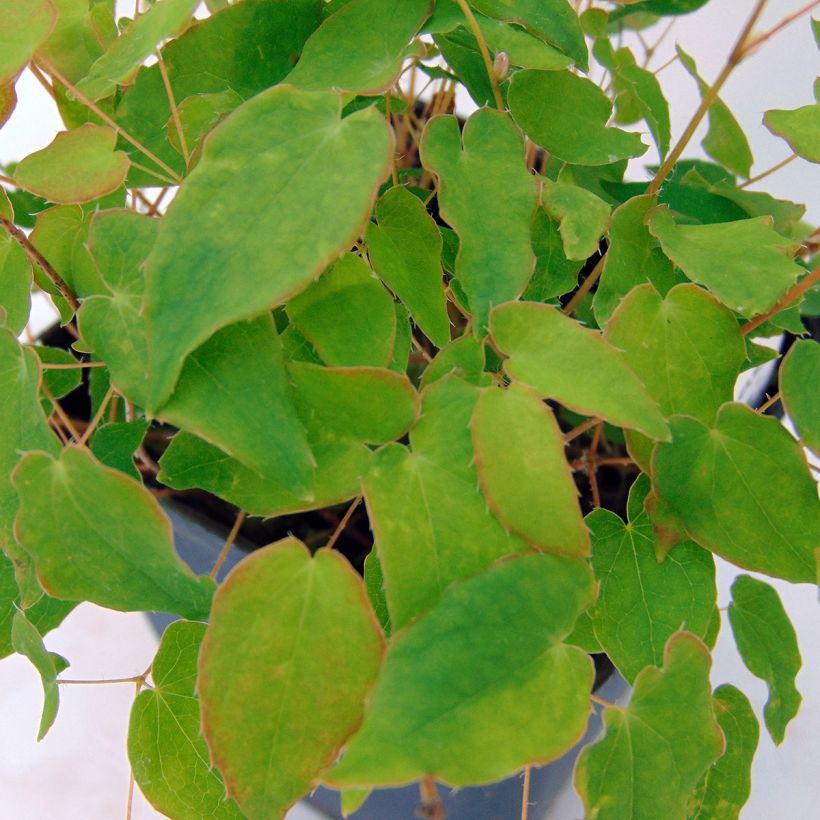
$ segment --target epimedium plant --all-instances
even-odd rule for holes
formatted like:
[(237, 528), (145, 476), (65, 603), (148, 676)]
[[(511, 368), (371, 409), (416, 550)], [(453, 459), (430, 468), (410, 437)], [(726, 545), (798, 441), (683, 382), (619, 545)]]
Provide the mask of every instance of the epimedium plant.
[[(579, 742), (594, 707), (603, 708), (604, 734), (581, 751), (574, 778), (589, 817), (736, 818), (747, 797), (759, 723), (746, 697), (729, 682), (712, 691), (709, 659), (722, 619), (716, 603), (715, 554), (747, 570), (796, 583), (816, 582), (820, 511), (804, 448), (820, 452), (820, 430), (812, 399), (820, 354), (813, 340), (796, 341), (781, 365), (779, 394), (800, 440), (769, 416), (731, 400), (739, 373), (775, 356), (752, 338), (805, 330), (801, 318), (818, 312), (816, 236), (801, 206), (749, 189), (753, 158), (744, 134), (719, 94), (733, 68), (816, 2), (760, 33), (765, 0), (756, 2), (720, 75), (710, 83), (683, 49), (676, 53), (702, 94), (702, 103), (675, 141), (651, 46), (637, 53), (620, 42), (622, 32), (639, 31), (647, 44), (662, 21), (703, 7), (705, 0), (469, 0), (210, 0), (197, 20), (197, 0), (139, 1), (132, 19), (116, 18), (112, 0), (0, 0), (0, 123), (14, 114), (16, 80), (26, 65), (52, 97), (66, 127), (50, 145), (3, 169), (0, 203), (0, 375), (0, 649), (28, 656), (43, 678), (42, 738), (55, 718), (66, 660), (49, 652), (43, 639), (82, 600), (119, 610), (175, 613), (150, 669), (138, 677), (127, 743), (134, 778), (152, 805), (170, 817), (278, 817), (319, 783), (339, 788), (351, 812), (375, 789), (420, 781), (427, 814), (436, 817), (435, 781), (456, 787), (492, 782), (558, 758)], [(793, 628), (772, 585), (741, 574), (727, 614), (742, 660), (770, 686), (764, 725), (778, 743), (802, 700), (793, 683), (801, 662)], [(194, 487), (234, 505), (237, 521), (210, 576), (198, 578), (176, 554), (170, 522), (156, 496)], [(255, 551), (222, 580), (218, 570), (246, 516), (270, 518), (343, 505), (347, 511), (320, 550), (289, 537)], [(764, 124), (804, 160), (820, 162), (820, 107), (767, 111)], [(24, 337), (33, 289), (49, 293), (74, 341), (69, 352)], [(361, 575), (334, 546), (363, 498), (375, 542)], [(605, 653), (633, 688), (628, 706), (616, 707), (594, 696), (592, 653)], [(626, 163), (649, 148), (634, 125), (642, 122), (661, 158), (648, 183), (625, 180)], [(608, 467), (631, 481), (627, 504), (608, 503), (597, 478)], [(60, 399), (78, 388), (90, 393), (90, 417), (73, 418)], [(457, 88), (465, 88), (479, 108), (465, 122), (451, 113)], [(706, 119), (705, 161), (683, 159), (696, 128)], [(158, 465), (147, 449), (152, 432), (170, 429)]]

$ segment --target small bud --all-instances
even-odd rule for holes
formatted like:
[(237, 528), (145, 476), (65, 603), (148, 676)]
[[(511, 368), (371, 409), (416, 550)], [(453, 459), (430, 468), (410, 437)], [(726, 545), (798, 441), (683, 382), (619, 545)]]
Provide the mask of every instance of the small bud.
[(493, 68), (495, 75), (499, 81), (503, 81), (508, 75), (510, 64), (509, 58), (507, 52), (499, 51), (496, 55), (493, 64)]

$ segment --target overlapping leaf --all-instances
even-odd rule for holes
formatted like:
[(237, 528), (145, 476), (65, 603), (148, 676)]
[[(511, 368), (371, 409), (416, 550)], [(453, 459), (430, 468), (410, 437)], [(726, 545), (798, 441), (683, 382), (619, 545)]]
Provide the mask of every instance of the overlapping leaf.
[(566, 258), (570, 260), (585, 260), (597, 251), (600, 239), (608, 227), (610, 212), (609, 206), (593, 193), (581, 187), (561, 182), (552, 183), (548, 180), (543, 180), (542, 205), (547, 214), (558, 221)]
[(56, 21), (56, 13), (51, 0), (32, 0), (24, 5), (17, 0), (0, 0), (0, 19), (4, 20), (0, 33), (0, 86), (15, 78), (18, 73), (26, 64), (39, 44), (49, 35)]
[(793, 110), (768, 110), (764, 116), (764, 124), (772, 133), (785, 139), (794, 151), (805, 159), (815, 163), (820, 162), (820, 85), (815, 84), (815, 95), (818, 101), (812, 104)]
[[(578, 614), (593, 600), (593, 584), (587, 565), (575, 559), (537, 553), (501, 561), (487, 571), (451, 587), (435, 607), (402, 632), (394, 635), (362, 726), (351, 741), (339, 765), (325, 775), (326, 782), (346, 787), (407, 783), (427, 774), (454, 786), (496, 781), (529, 763), (552, 761), (577, 742), (588, 720), (592, 669), (590, 659), (579, 649), (559, 642), (568, 634)], [(488, 750), (476, 755), (477, 748)]]
[(783, 403), (791, 419), (794, 423), (804, 443), (816, 452), (820, 453), (820, 412), (817, 405), (817, 387), (820, 382), (820, 345), (811, 340), (797, 340), (783, 361), (779, 371), (780, 385)]
[(203, 729), (213, 759), (243, 812), (251, 817), (282, 817), (287, 808), (309, 790), (321, 770), (332, 762), (339, 749), (360, 723), (366, 698), (381, 665), (384, 639), (371, 609), (361, 580), (340, 554), (322, 549), (313, 558), (302, 543), (290, 538), (259, 551), (241, 563), (220, 586), (200, 654), (198, 687), (202, 708)]

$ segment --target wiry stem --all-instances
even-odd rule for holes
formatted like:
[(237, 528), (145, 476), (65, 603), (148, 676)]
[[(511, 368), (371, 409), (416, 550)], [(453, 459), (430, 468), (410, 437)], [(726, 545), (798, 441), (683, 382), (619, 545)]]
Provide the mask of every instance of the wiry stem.
[(741, 328), (741, 333), (746, 336), (773, 316), (790, 305), (820, 281), (820, 265), (809, 274), (805, 277), (782, 297), (771, 309), (747, 322)]
[(472, 32), (476, 39), (485, 65), (495, 101), (496, 108), (500, 111), (504, 111), (504, 104), (493, 65), (486, 42), (476, 20), (476, 19), (466, 0), (456, 0), (467, 20)]

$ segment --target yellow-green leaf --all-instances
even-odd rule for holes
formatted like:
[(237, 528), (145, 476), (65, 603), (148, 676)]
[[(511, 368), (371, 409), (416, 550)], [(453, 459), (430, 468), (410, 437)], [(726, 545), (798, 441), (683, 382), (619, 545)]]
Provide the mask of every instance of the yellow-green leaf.
[(600, 239), (608, 227), (610, 212), (609, 206), (592, 192), (578, 186), (558, 181), (554, 183), (544, 178), (543, 183), (542, 203), (547, 214), (558, 221), (566, 258), (570, 260), (585, 260), (597, 251)]
[(56, 22), (56, 12), (50, 0), (28, 0), (24, 3), (19, 0), (0, 0), (0, 19), (2, 23), (0, 30), (0, 86), (15, 78), (18, 73), (26, 64), (39, 44), (50, 34)]
[(779, 370), (780, 386), (783, 402), (789, 416), (794, 423), (804, 443), (816, 452), (820, 454), (820, 414), (817, 403), (817, 390), (820, 383), (820, 345), (815, 341), (806, 339), (796, 341), (783, 361)]

